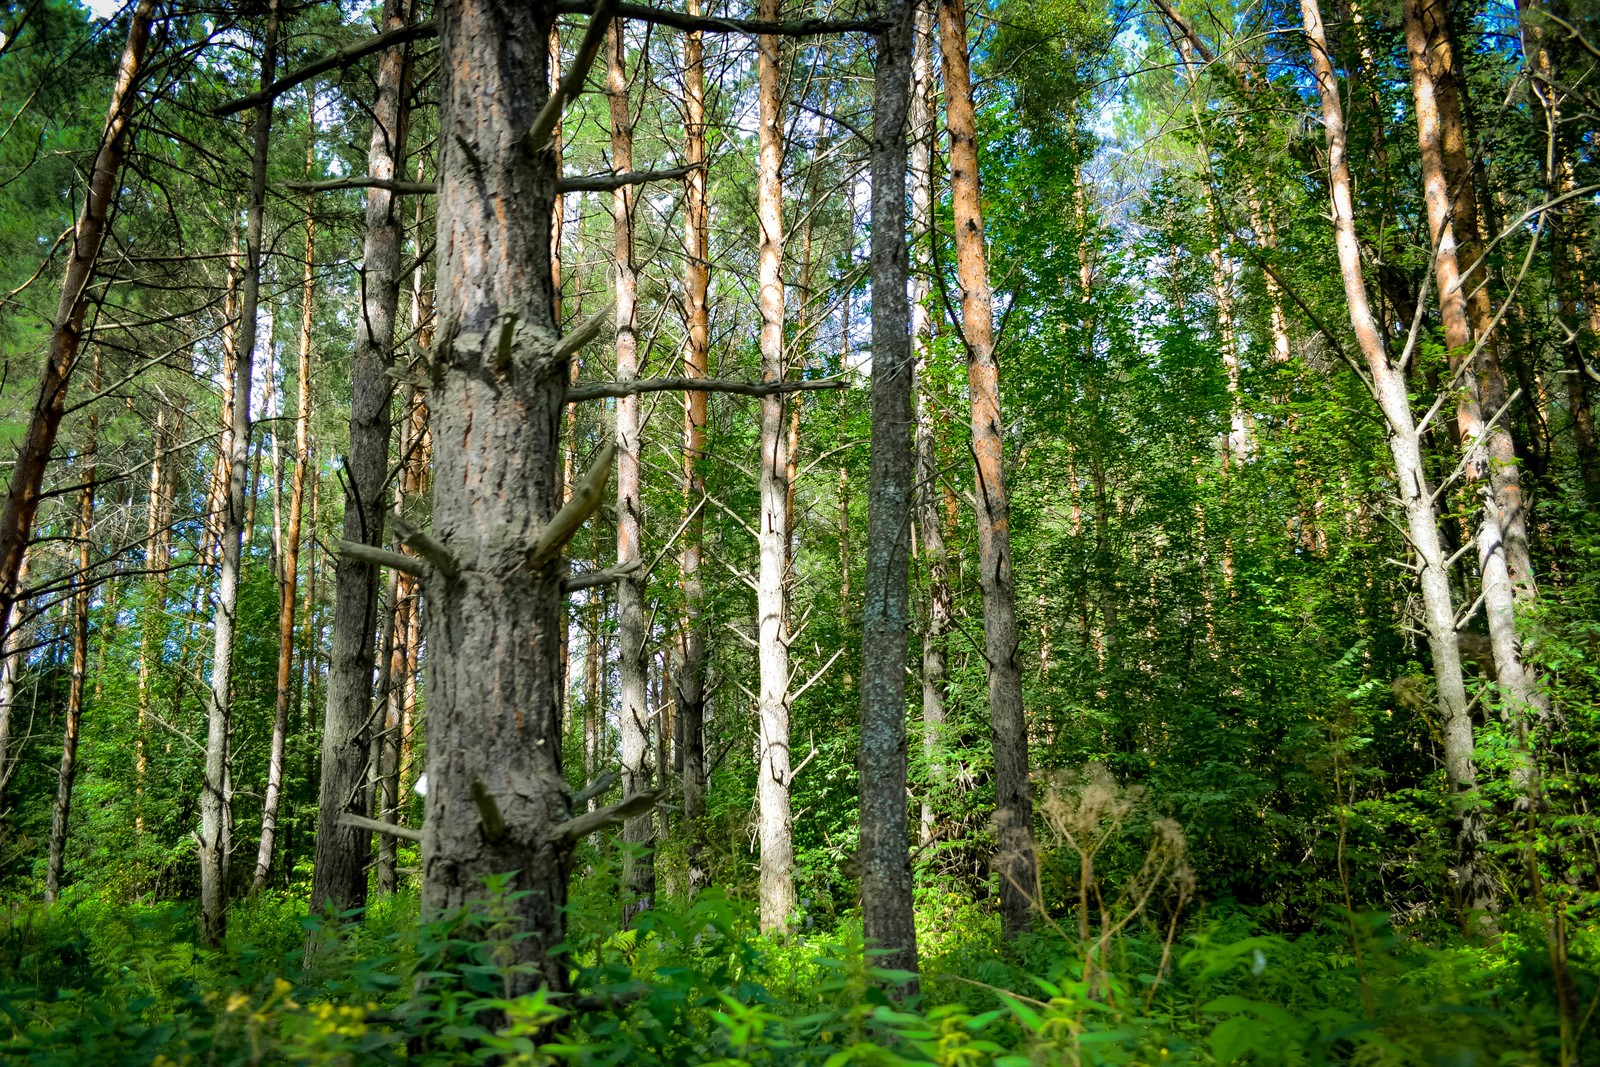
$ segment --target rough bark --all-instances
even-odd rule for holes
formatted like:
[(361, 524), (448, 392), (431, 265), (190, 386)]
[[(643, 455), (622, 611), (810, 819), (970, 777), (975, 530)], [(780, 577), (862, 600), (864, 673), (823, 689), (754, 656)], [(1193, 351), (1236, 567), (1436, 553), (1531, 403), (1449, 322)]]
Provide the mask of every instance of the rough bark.
[[(951, 623), (951, 598), (943, 524), (940, 512), (941, 496), (935, 414), (925, 378), (932, 358), (933, 323), (928, 304), (931, 287), (933, 224), (931, 151), (937, 130), (934, 117), (933, 14), (928, 2), (918, 2), (914, 13), (912, 83), (909, 104), (909, 158), (911, 213), (911, 324), (917, 376), (916, 399), (916, 511), (927, 583), (928, 604), (922, 638), (922, 745), (929, 776), (928, 791), (939, 787), (938, 753), (946, 716), (945, 700), (947, 636)], [(920, 836), (924, 845), (934, 839), (934, 808), (926, 792), (921, 803)]]
[[(757, 795), (760, 845), (760, 926), (763, 931), (785, 933), (796, 907), (790, 798), (791, 755), (790, 750), (789, 661), (785, 620), (787, 545), (787, 447), (782, 396), (770, 395), (760, 399), (760, 438), (757, 603), (757, 650), (759, 674)], [(782, 135), (778, 36), (758, 37), (758, 184), (757, 213), (760, 236), (758, 272), (761, 323), (759, 341), (763, 382), (783, 381), (787, 366), (784, 348), (785, 296), (782, 275)], [(758, 18), (776, 20), (779, 0), (760, 0)]]
[[(298, 589), (299, 552), (304, 506), (311, 409), (310, 374), (314, 321), (315, 217), (310, 193), (305, 202), (305, 243), (302, 259), (301, 313), (298, 346), (295, 446), (286, 530), (279, 548), (279, 636), (273, 730), (270, 742), (267, 786), (263, 804), (262, 827), (253, 881), (256, 892), (266, 887), (276, 840), (278, 811), (283, 789), (285, 749), (294, 684), (293, 667)], [(314, 165), (315, 135), (308, 134), (306, 167), (308, 178)], [(315, 90), (308, 91), (308, 130), (315, 130)]]
[(103, 134), (75, 228), (58, 304), (49, 332), (47, 355), (40, 376), (39, 391), (17, 453), (0, 522), (0, 621), (10, 623), (21, 587), (20, 572), (41, 498), (43, 480), (65, 411), (68, 386), (80, 352), (91, 283), (106, 232), (111, 209), (118, 194), (139, 81), (155, 8), (155, 0), (139, 0), (132, 12)]
[[(335, 566), (332, 646), (324, 714), (312, 907), (338, 913), (365, 904), (371, 832), (341, 824), (341, 814), (365, 814), (364, 783), (372, 749), (368, 724), (373, 705), (374, 643), (379, 596), (377, 567), (343, 555)], [(363, 254), (362, 304), (351, 365), (351, 400), (342, 537), (347, 541), (376, 546), (383, 544), (385, 521), (383, 487), (388, 470), (391, 429), (391, 365), (404, 228), (396, 194), (376, 187), (367, 192)], [(382, 52), (378, 64), (367, 174), (386, 180), (394, 179), (405, 155), (410, 64), (405, 46)], [(381, 30), (404, 29), (409, 16), (406, 0), (384, 0)]]
[(1410, 543), (1416, 560), (1442, 726), (1447, 777), (1456, 803), (1455, 875), (1460, 896), (1470, 907), (1487, 905), (1493, 890), (1475, 855), (1484, 835), (1478, 811), (1473, 731), (1462, 675), (1450, 584), (1436, 516), (1402, 368), (1392, 360), (1370, 303), (1356, 230), (1342, 102), (1317, 0), (1301, 0), (1302, 14), (1321, 102), (1328, 148), (1327, 167), (1336, 246), (1351, 324), (1372, 380), (1375, 397), (1384, 416)]
[(559, 993), (569, 987), (569, 968), (560, 956), (571, 845), (556, 829), (571, 813), (561, 753), (560, 584), (565, 567), (558, 557), (529, 566), (528, 545), (560, 508), (560, 435), (568, 366), (548, 355), (557, 328), (549, 253), (556, 176), (552, 154), (527, 139), (547, 98), (549, 8), (474, 0), (448, 0), (439, 7), (440, 128), (446, 131), (439, 163), (437, 304), (439, 321), (430, 398), (434, 460), (432, 534), (455, 557), (456, 573), (429, 581), (424, 625), (427, 653), (428, 785), (423, 826), (423, 909), (428, 915), (458, 909), (485, 897), (485, 879), (513, 871), (508, 888), (519, 895), (501, 902), (512, 965), (507, 995), (516, 996), (542, 986)]
[[(683, 453), (685, 504), (688, 514), (680, 556), (680, 572), (685, 606), (680, 643), (679, 669), (675, 672), (678, 751), (681, 763), (682, 821), (685, 835), (689, 890), (692, 895), (704, 882), (704, 797), (706, 773), (704, 751), (705, 685), (707, 630), (704, 581), (700, 573), (704, 532), (702, 500), (707, 490), (702, 466), (706, 450), (707, 393), (691, 391), (685, 394)], [(702, 33), (693, 30), (684, 37), (685, 162), (692, 168), (685, 180), (685, 322), (684, 375), (703, 379), (709, 375), (709, 206), (704, 165), (706, 148), (705, 69)], [(699, 16), (700, 0), (688, 0), (689, 15)]]
[[(233, 691), (232, 663), (245, 531), (250, 450), (250, 402), (260, 294), (267, 165), (271, 142), (272, 105), (263, 103), (252, 116), (253, 153), (250, 190), (246, 203), (245, 256), (240, 277), (237, 347), (233, 380), (233, 411), (227, 461), (228, 482), (223, 507), (217, 594), (212, 626), (214, 639), (211, 682), (207, 698), (207, 727), (204, 776), (200, 804), (201, 828), (197, 843), (200, 864), (202, 933), (210, 943), (220, 943), (226, 920), (226, 895), (232, 849), (231, 780), (228, 772)], [(267, 12), (262, 48), (261, 83), (270, 84), (276, 67), (279, 14), (277, 0), (272, 0)]]
[[(80, 495), (76, 531), (76, 575), (69, 605), (72, 638), (69, 683), (56, 794), (53, 808), (46, 870), (45, 901), (53, 903), (58, 899), (62, 883), (74, 784), (78, 769), (77, 756), (85, 696), (89, 634), (91, 542), (94, 518), (99, 418), (95, 408), (90, 408), (86, 421), (86, 440), (80, 456), (83, 486)], [(100, 350), (96, 348), (91, 393), (100, 389)]]
[[(648, 628), (643, 576), (629, 575), (617, 583), (620, 750), (624, 799), (652, 789), (647, 650)], [(623, 566), (638, 563), (641, 553), (642, 517), (640, 465), (642, 456), (640, 398), (634, 395), (618, 398), (615, 413), (617, 469), (617, 564)], [(612, 191), (616, 268), (616, 380), (625, 382), (640, 377), (637, 331), (637, 276), (634, 258), (634, 189), (626, 184)], [(609, 96), (613, 169), (619, 173), (632, 170), (633, 126), (629, 102), (624, 35), (620, 25), (613, 22), (607, 46), (607, 91)], [(654, 893), (654, 813), (647, 810), (624, 823), (624, 883), (630, 894), (623, 907), (624, 922), (651, 904)]]
[(1469, 492), (1483, 497), (1476, 533), (1483, 602), (1503, 714), (1519, 740), (1512, 776), (1515, 786), (1531, 801), (1537, 791), (1536, 774), (1525, 744), (1528, 720), (1548, 717), (1549, 708), (1532, 673), (1525, 668), (1517, 631), (1517, 589), (1530, 598), (1535, 594), (1516, 453), (1503, 409), (1508, 394), (1497, 351), (1501, 340), (1491, 329), (1494, 318), (1478, 232), (1478, 212), (1467, 148), (1462, 96), (1464, 90), (1449, 29), (1445, 0), (1405, 0), (1404, 24), (1418, 119), (1421, 170), (1445, 340), (1452, 370), (1461, 379), (1455, 414), (1462, 435)]
[(909, 629), (909, 542), (915, 491), (913, 391), (914, 357), (908, 333), (906, 215), (907, 122), (911, 76), (913, 13), (909, 0), (884, 0), (888, 28), (876, 37), (873, 118), (870, 149), (871, 203), (872, 368), (868, 524), (863, 608), (860, 752), (860, 860), (864, 939), (883, 952), (881, 966), (916, 972), (917, 960), (909, 847), (907, 784), (906, 682)]
[(1002, 927), (1009, 936), (1029, 926), (1037, 878), (1027, 751), (1011, 553), (1009, 497), (1005, 479), (1003, 429), (997, 364), (994, 355), (992, 295), (987, 274), (974, 113), (963, 0), (941, 0), (939, 18), (948, 125), (951, 139), (950, 178), (955, 218), (957, 271), (962, 291), (962, 330), (967, 348), (973, 455), (975, 459), (977, 524), (995, 766), (997, 839)]

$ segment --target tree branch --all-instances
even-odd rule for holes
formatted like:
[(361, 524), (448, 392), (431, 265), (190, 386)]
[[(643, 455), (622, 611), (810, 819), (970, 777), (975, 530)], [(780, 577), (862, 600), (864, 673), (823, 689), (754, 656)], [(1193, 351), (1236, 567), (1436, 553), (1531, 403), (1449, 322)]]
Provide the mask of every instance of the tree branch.
[(341, 814), (339, 821), (341, 825), (353, 828), (366, 830), (419, 843), (422, 841), (422, 830), (385, 822), (350, 813)]
[(257, 106), (269, 100), (273, 100), (306, 81), (332, 70), (342, 68), (374, 52), (437, 35), (437, 25), (432, 22), (422, 22), (362, 39), (322, 59), (313, 62), (255, 92), (223, 104), (212, 113), (216, 117), (225, 117)]
[(580, 192), (601, 192), (614, 190), (626, 186), (655, 181), (682, 179), (697, 169), (704, 169), (702, 164), (697, 166), (684, 166), (661, 170), (633, 171), (560, 178), (557, 182), (557, 194)]
[(659, 792), (651, 790), (635, 794), (615, 804), (580, 815), (559, 824), (551, 831), (550, 838), (559, 843), (571, 844), (603, 828), (621, 823), (654, 807), (659, 796)]
[(432, 576), (425, 560), (358, 542), (342, 540), (338, 544), (338, 556), (360, 562), (392, 569), (423, 579)]
[(552, 558), (571, 538), (600, 504), (615, 457), (615, 443), (608, 441), (602, 448), (594, 463), (575, 487), (572, 496), (543, 529), (529, 548), (530, 565), (537, 568)]
[(437, 192), (437, 183), (384, 179), (367, 176), (348, 177), (315, 181), (297, 181), (285, 183), (285, 187), (291, 191), (311, 193), (352, 189), (379, 189), (398, 194), (432, 194)]
[[(616, 17), (651, 23), (688, 31), (793, 37), (815, 36), (854, 32), (879, 33), (886, 27), (886, 21), (880, 18), (834, 20), (826, 19), (805, 19), (778, 21), (751, 19), (729, 19), (710, 17), (698, 17), (641, 4), (618, 3), (613, 11)], [(589, 9), (581, 0), (557, 0), (557, 13), (581, 13)]]
[(803, 391), (847, 388), (849, 383), (842, 379), (796, 380), (776, 382), (746, 382), (724, 379), (677, 377), (663, 377), (585, 385), (568, 389), (567, 402), (575, 403), (598, 399), (622, 397), (654, 392), (671, 391), (722, 393), (759, 397)]
[(414, 550), (436, 570), (447, 578), (455, 578), (459, 573), (459, 564), (452, 552), (428, 533), (414, 527), (401, 516), (397, 515), (392, 518), (394, 528), (401, 541)]
[[(572, 64), (531, 125), (527, 138), (528, 147), (535, 152), (542, 151), (548, 147), (553, 133), (567, 104), (581, 92), (587, 75), (599, 52), (616, 7), (615, 0), (601, 0), (592, 7), (592, 15)], [(582, 13), (591, 10), (588, 4), (579, 2), (573, 6), (570, 13)]]

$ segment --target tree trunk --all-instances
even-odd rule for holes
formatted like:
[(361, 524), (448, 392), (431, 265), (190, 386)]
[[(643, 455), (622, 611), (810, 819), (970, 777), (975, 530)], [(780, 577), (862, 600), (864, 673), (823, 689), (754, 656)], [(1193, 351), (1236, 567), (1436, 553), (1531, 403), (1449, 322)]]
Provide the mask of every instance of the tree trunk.
[[(945, 698), (947, 639), (951, 617), (951, 601), (943, 523), (940, 511), (941, 496), (936, 421), (926, 379), (932, 356), (933, 325), (928, 306), (931, 287), (933, 224), (932, 148), (937, 132), (934, 118), (933, 15), (927, 0), (915, 4), (911, 95), (909, 102), (909, 167), (911, 187), (911, 325), (917, 374), (916, 405), (916, 511), (928, 584), (928, 606), (922, 644), (922, 744), (929, 775), (928, 792), (940, 785), (937, 759), (946, 716)], [(924, 845), (932, 841), (935, 833), (934, 808), (926, 792), (921, 803), (920, 837)]]
[[(759, 687), (759, 750), (757, 791), (760, 844), (760, 926), (764, 932), (786, 933), (796, 906), (793, 873), (788, 636), (784, 625), (788, 544), (787, 515), (787, 447), (782, 396), (761, 397), (757, 600)], [(780, 107), (779, 37), (766, 35), (758, 37), (759, 145), (758, 182), (760, 346), (762, 381), (779, 382), (787, 376), (784, 343), (785, 298), (782, 275), (782, 133)], [(778, 0), (760, 0), (758, 18), (774, 21), (778, 16)]]
[(1485, 835), (1478, 812), (1473, 732), (1461, 671), (1451, 592), (1438, 526), (1402, 368), (1390, 360), (1381, 331), (1370, 306), (1356, 230), (1342, 104), (1317, 0), (1300, 0), (1322, 106), (1328, 149), (1329, 188), (1340, 268), (1353, 329), (1372, 378), (1376, 398), (1386, 422), (1408, 534), (1416, 559), (1442, 722), (1447, 775), (1456, 803), (1457, 833), (1455, 853), (1457, 889), (1468, 906), (1485, 907), (1492, 897), (1492, 887), (1475, 854)]
[(1484, 606), (1503, 714), (1519, 738), (1512, 782), (1532, 803), (1538, 789), (1534, 764), (1524, 745), (1529, 718), (1547, 718), (1550, 709), (1531, 672), (1525, 670), (1516, 625), (1517, 586), (1530, 598), (1534, 592), (1517, 458), (1505, 418), (1489, 426), (1505, 404), (1507, 392), (1492, 326), (1494, 319), (1478, 235), (1477, 209), (1462, 110), (1462, 82), (1455, 61), (1444, 0), (1405, 0), (1405, 31), (1417, 109), (1421, 168), (1441, 311), (1452, 371), (1462, 380), (1456, 413), (1462, 436), (1469, 492), (1484, 495), (1476, 537)]
[[(379, 596), (377, 567), (343, 555), (336, 563), (332, 645), (324, 719), (312, 907), (337, 914), (365, 903), (371, 833), (340, 824), (345, 812), (365, 813), (363, 789), (372, 749), (368, 721), (373, 707), (374, 640)], [(397, 195), (383, 188), (367, 190), (362, 306), (352, 358), (349, 450), (346, 460), (343, 540), (377, 546), (384, 542), (383, 488), (388, 472), (391, 431), (392, 351), (399, 286), (399, 259), (404, 236)], [(410, 59), (404, 46), (389, 49), (379, 57), (367, 173), (383, 180), (394, 179), (404, 159), (407, 135)], [(385, 0), (381, 26), (386, 31), (404, 27), (409, 19), (406, 0)]]
[[(705, 683), (707, 632), (704, 582), (700, 572), (704, 531), (703, 504), (706, 488), (702, 464), (706, 450), (707, 393), (689, 391), (685, 396), (683, 461), (687, 522), (679, 561), (685, 607), (678, 669), (675, 673), (678, 751), (681, 759), (682, 818), (690, 895), (703, 884), (705, 769), (704, 751)], [(684, 376), (706, 378), (709, 370), (709, 208), (706, 171), (705, 65), (702, 34), (693, 30), (684, 36), (685, 162), (693, 168), (685, 179), (685, 325)], [(687, 0), (691, 17), (700, 15), (699, 0)]]
[[(624, 798), (653, 788), (650, 744), (650, 710), (647, 696), (648, 670), (646, 651), (648, 628), (643, 576), (629, 575), (617, 584), (620, 700), (620, 740)], [(640, 398), (636, 395), (618, 398), (615, 411), (617, 470), (617, 561), (619, 566), (640, 562), (642, 525), (640, 465), (642, 456)], [(612, 192), (616, 266), (616, 377), (621, 382), (639, 377), (638, 341), (636, 332), (637, 280), (634, 259), (633, 188), (625, 184)], [(629, 894), (623, 909), (623, 923), (651, 905), (654, 892), (654, 813), (648, 810), (624, 823), (624, 882)], [(613, 22), (608, 41), (607, 91), (609, 95), (613, 168), (620, 173), (632, 170), (633, 129), (625, 67), (625, 38), (621, 25)]]
[(567, 361), (548, 358), (550, 340), (557, 332), (549, 255), (556, 172), (545, 144), (528, 145), (528, 132), (547, 100), (549, 7), (449, 0), (439, 7), (440, 128), (446, 130), (439, 163), (437, 303), (439, 322), (430, 406), (435, 467), (432, 536), (454, 556), (454, 575), (438, 573), (427, 585), (428, 786), (423, 827), (423, 911), (430, 916), (458, 909), (485, 897), (485, 879), (510, 873), (510, 896), (495, 905), (508, 931), (508, 997), (545, 987), (559, 994), (569, 987), (569, 970), (561, 956), (571, 842), (556, 829), (571, 813), (562, 766), (560, 640), (564, 564), (558, 557), (529, 564), (528, 546), (560, 508), (560, 432), (568, 372)]
[[(97, 459), (98, 414), (92, 406), (88, 411), (85, 444), (80, 457), (84, 487), (81, 491), (77, 524), (76, 574), (69, 603), (72, 638), (70, 677), (56, 795), (53, 807), (46, 876), (45, 901), (52, 903), (57, 900), (61, 889), (74, 783), (78, 768), (77, 757), (87, 674), (91, 582), (89, 572), (94, 514), (94, 499)], [(97, 393), (100, 388), (100, 350), (96, 347), (90, 392)]]
[[(159, 658), (158, 646), (164, 634), (168, 581), (167, 570), (170, 564), (170, 511), (173, 494), (169, 491), (167, 407), (161, 406), (157, 412), (149, 479), (144, 554), (146, 568), (153, 573), (145, 581), (145, 596), (139, 621), (140, 637), (137, 667), (137, 722), (135, 740), (135, 833), (140, 836), (144, 831), (143, 793), (148, 764), (152, 667)], [(181, 436), (175, 415), (169, 438), (175, 441)]]
[(49, 332), (47, 357), (41, 373), (39, 391), (15, 460), (0, 524), (0, 620), (11, 623), (20, 589), (20, 571), (41, 498), (42, 482), (65, 411), (68, 385), (80, 351), (91, 283), (106, 231), (111, 209), (118, 194), (140, 75), (156, 4), (154, 0), (139, 0), (132, 12), (102, 137), (76, 224), (58, 306)]
[[(297, 375), (298, 379), (294, 460), (286, 532), (279, 549), (279, 645), (276, 680), (276, 699), (260, 840), (254, 876), (254, 890), (266, 888), (275, 842), (284, 775), (284, 758), (293, 686), (293, 655), (296, 632), (299, 554), (309, 449), (311, 348), (314, 324), (315, 224), (313, 194), (307, 194)], [(314, 167), (315, 89), (308, 90), (308, 136), (306, 170), (308, 179)]]
[(1029, 927), (1037, 879), (1033, 837), (1026, 729), (1023, 705), (1009, 527), (1009, 501), (1004, 472), (1004, 447), (997, 364), (993, 352), (992, 296), (987, 277), (974, 113), (963, 0), (941, 0), (939, 14), (948, 124), (951, 138), (950, 177), (955, 218), (958, 277), (962, 288), (962, 328), (967, 350), (973, 450), (976, 467), (976, 507), (995, 765), (997, 837), (1002, 927), (1008, 936)]
[[(908, 333), (906, 215), (907, 122), (912, 61), (913, 9), (909, 0), (886, 0), (882, 8), (889, 25), (876, 39), (873, 120), (870, 142), (872, 333), (871, 428), (868, 523), (862, 627), (861, 737), (858, 767), (860, 786), (860, 862), (864, 937), (870, 946), (884, 951), (878, 965), (915, 973), (917, 960), (909, 847), (905, 689), (909, 630), (909, 536), (915, 492), (913, 392), (914, 360)], [(917, 991), (914, 983), (902, 990), (908, 995)]]
[[(245, 229), (245, 260), (241, 274), (231, 437), (227, 457), (228, 479), (220, 548), (217, 598), (213, 621), (214, 648), (210, 690), (207, 696), (207, 727), (204, 782), (200, 802), (201, 828), (197, 845), (200, 863), (202, 928), (206, 941), (219, 945), (225, 928), (227, 886), (232, 849), (230, 800), (229, 751), (233, 691), (232, 662), (242, 564), (249, 460), (251, 387), (260, 293), (267, 166), (271, 143), (272, 102), (265, 101), (254, 111), (252, 170)], [(269, 85), (275, 74), (279, 17), (278, 0), (271, 0), (267, 11), (260, 76), (261, 85)]]

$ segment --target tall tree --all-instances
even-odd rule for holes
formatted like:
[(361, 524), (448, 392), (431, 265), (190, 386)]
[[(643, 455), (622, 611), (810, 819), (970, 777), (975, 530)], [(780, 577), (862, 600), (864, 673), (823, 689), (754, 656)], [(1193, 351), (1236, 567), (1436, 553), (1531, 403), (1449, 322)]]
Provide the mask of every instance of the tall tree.
[[(652, 788), (647, 643), (649, 635), (642, 574), (628, 573), (617, 586), (621, 762), (625, 798), (645, 793)], [(617, 469), (617, 567), (637, 568), (641, 560), (642, 510), (640, 466), (642, 455), (640, 398), (637, 394), (618, 397), (615, 414)], [(634, 194), (626, 183), (612, 191), (616, 285), (616, 378), (624, 383), (639, 377), (640, 365), (636, 327), (638, 288), (635, 255)], [(633, 122), (626, 69), (626, 43), (622, 25), (612, 22), (607, 48), (607, 85), (611, 125), (612, 165), (617, 174), (633, 170)], [(624, 882), (631, 896), (622, 909), (625, 920), (649, 905), (654, 892), (654, 814), (646, 809), (624, 824)]]
[[(1464, 82), (1456, 57), (1445, 0), (1406, 0), (1403, 8), (1406, 39), (1417, 111), (1422, 179), (1445, 340), (1453, 375), (1461, 383), (1456, 409), (1469, 487), (1486, 491), (1476, 532), (1480, 576), (1497, 684), (1510, 706), (1504, 712), (1524, 737), (1529, 717), (1548, 715), (1548, 705), (1523, 660), (1516, 624), (1517, 585), (1531, 598), (1534, 587), (1518, 462), (1506, 415), (1507, 392), (1488, 281), (1464, 117)], [(1533, 762), (1524, 749), (1512, 774), (1525, 794), (1537, 791)]]
[(80, 353), (92, 282), (114, 204), (121, 188), (121, 178), (156, 0), (139, 0), (130, 15), (126, 40), (112, 90), (107, 119), (75, 226), (59, 302), (49, 332), (46, 360), (40, 376), (39, 390), (13, 467), (4, 508), (0, 513), (0, 622), (10, 625), (14, 620), (24, 557), (40, 503), (43, 479), (65, 411), (68, 386)]
[[(69, 686), (64, 718), (62, 751), (58, 769), (56, 794), (52, 814), (44, 898), (50, 903), (58, 899), (62, 884), (74, 785), (78, 771), (78, 752), (88, 667), (89, 626), (92, 579), (90, 569), (95, 507), (99, 415), (91, 407), (86, 420), (85, 440), (80, 456), (83, 486), (79, 494), (79, 510), (75, 531), (75, 572), (71, 581), (72, 593), (68, 603), (71, 626), (71, 652)], [(96, 347), (90, 392), (99, 393), (101, 350)]]
[(1442, 725), (1447, 774), (1456, 804), (1455, 872), (1462, 900), (1471, 907), (1485, 906), (1492, 897), (1492, 886), (1476, 855), (1484, 834), (1477, 798), (1473, 728), (1462, 676), (1450, 582), (1415, 418), (1411, 409), (1403, 363), (1391, 356), (1369, 301), (1355, 219), (1343, 106), (1318, 0), (1301, 0), (1302, 14), (1322, 108), (1328, 152), (1326, 161), (1335, 240), (1350, 321), (1370, 376), (1370, 387), (1384, 417), (1409, 539), (1415, 556)]
[[(224, 932), (232, 836), (230, 749), (233, 702), (233, 663), (247, 511), (251, 429), (250, 413), (262, 267), (267, 168), (271, 149), (272, 99), (266, 98), (256, 108), (251, 119), (253, 143), (250, 184), (246, 205), (244, 261), (240, 278), (236, 356), (233, 380), (231, 432), (227, 460), (228, 481), (223, 510), (216, 603), (212, 625), (214, 641), (211, 682), (207, 698), (207, 725), (204, 779), (200, 802), (201, 828), (197, 844), (200, 863), (202, 928), (207, 941), (219, 943)], [(262, 40), (260, 83), (265, 87), (273, 82), (276, 67), (280, 13), (278, 0), (270, 0)]]
[(982, 213), (974, 107), (963, 0), (940, 0), (938, 13), (950, 150), (950, 185), (955, 218), (957, 273), (962, 292), (960, 329), (966, 346), (973, 449), (976, 471), (975, 497), (989, 695), (995, 766), (997, 841), (1002, 925), (1009, 934), (1025, 929), (1030, 923), (1037, 878), (1032, 823), (1033, 816), (1011, 553), (1010, 506), (1004, 466), (1004, 437), (993, 324), (993, 298), (989, 283)]
[[(336, 563), (332, 644), (323, 727), (316, 847), (312, 905), (338, 913), (365, 902), (371, 832), (341, 822), (344, 813), (366, 814), (364, 787), (371, 753), (370, 719), (373, 706), (374, 643), (379, 597), (377, 567), (347, 552)], [(392, 361), (404, 228), (397, 195), (391, 189), (375, 186), (367, 189), (361, 305), (352, 357), (349, 450), (345, 460), (343, 541), (372, 546), (383, 544), (386, 510), (382, 492), (388, 475), (391, 430)], [(411, 64), (406, 46), (388, 48), (379, 56), (367, 164), (369, 177), (381, 182), (394, 182), (405, 159)], [(411, 19), (408, 0), (385, 0), (381, 27), (386, 33), (405, 27)]]
[(872, 187), (870, 272), (872, 288), (871, 436), (865, 583), (862, 622), (861, 736), (858, 766), (860, 785), (860, 863), (864, 934), (869, 943), (884, 952), (881, 965), (915, 973), (917, 960), (909, 848), (905, 682), (910, 628), (909, 591), (910, 527), (915, 496), (915, 470), (913, 398), (914, 358), (908, 332), (906, 218), (907, 121), (911, 80), (913, 5), (909, 0), (887, 0), (880, 6), (887, 25), (876, 37), (870, 168)]
[[(263, 805), (262, 826), (253, 882), (256, 891), (264, 889), (270, 872), (285, 770), (284, 761), (294, 682), (293, 667), (299, 575), (299, 554), (304, 506), (311, 411), (310, 373), (314, 327), (316, 227), (312, 193), (306, 194), (297, 374), (297, 393), (294, 454), (286, 532), (279, 550), (279, 636), (273, 728), (270, 742), (267, 785)], [(315, 85), (307, 89), (307, 124), (306, 175), (309, 180), (315, 163)]]
[[(796, 905), (793, 869), (788, 635), (785, 626), (788, 548), (787, 465), (783, 396), (771, 392), (760, 399), (760, 438), (757, 603), (757, 629), (759, 680), (757, 794), (760, 844), (760, 925), (764, 931), (786, 932)], [(782, 382), (786, 376), (785, 298), (782, 268), (783, 238), (783, 140), (779, 37), (768, 33), (758, 37), (758, 184), (760, 357), (763, 382)], [(779, 12), (779, 0), (760, 0), (758, 18), (775, 22)]]
[[(704, 739), (707, 628), (706, 591), (701, 569), (704, 532), (703, 505), (706, 489), (703, 465), (706, 443), (708, 393), (691, 390), (685, 394), (683, 451), (686, 521), (679, 559), (684, 605), (676, 685), (676, 743), (680, 755), (683, 818), (690, 892), (703, 882), (705, 760)], [(701, 31), (693, 29), (684, 35), (685, 162), (692, 168), (685, 178), (684, 283), (685, 328), (684, 371), (687, 378), (708, 377), (710, 338), (709, 305), (710, 218), (706, 169), (706, 97), (704, 43)], [(688, 13), (695, 18), (700, 14), (699, 0), (688, 0)]]

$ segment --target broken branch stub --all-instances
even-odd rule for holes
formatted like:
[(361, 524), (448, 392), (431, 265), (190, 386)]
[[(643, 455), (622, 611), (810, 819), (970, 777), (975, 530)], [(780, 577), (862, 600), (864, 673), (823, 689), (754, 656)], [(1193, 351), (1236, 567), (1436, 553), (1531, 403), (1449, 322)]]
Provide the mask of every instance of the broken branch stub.
[(529, 566), (537, 569), (553, 558), (600, 505), (615, 457), (615, 446), (613, 442), (606, 442), (593, 464), (576, 486), (571, 498), (544, 527), (529, 549)]

